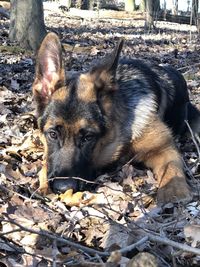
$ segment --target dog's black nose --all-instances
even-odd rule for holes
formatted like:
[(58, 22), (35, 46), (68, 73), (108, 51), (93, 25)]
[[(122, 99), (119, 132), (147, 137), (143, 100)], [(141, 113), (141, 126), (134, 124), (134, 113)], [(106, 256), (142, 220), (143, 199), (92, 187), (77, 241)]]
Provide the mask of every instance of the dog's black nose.
[(53, 192), (57, 194), (58, 193), (63, 193), (67, 191), (69, 189), (73, 189), (73, 192), (77, 192), (79, 189), (78, 183), (75, 179), (71, 178), (65, 178), (67, 179), (59, 178), (55, 178), (54, 180), (50, 182), (50, 186)]

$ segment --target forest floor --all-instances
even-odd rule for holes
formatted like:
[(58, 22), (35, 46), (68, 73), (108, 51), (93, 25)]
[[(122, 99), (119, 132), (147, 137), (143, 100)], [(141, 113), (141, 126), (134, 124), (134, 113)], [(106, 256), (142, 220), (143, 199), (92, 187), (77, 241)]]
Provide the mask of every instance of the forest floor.
[[(156, 204), (156, 194), (157, 186), (156, 181), (151, 171), (146, 169), (137, 169), (129, 162), (118, 171), (113, 174), (106, 174), (98, 180), (99, 185), (94, 192), (86, 192), (78, 197), (73, 195), (61, 196), (50, 194), (44, 197), (38, 193), (38, 175), (42, 164), (43, 148), (35, 117), (31, 88), (34, 77), (35, 57), (33, 53), (24, 51), (8, 41), (9, 19), (0, 18), (0, 176), (0, 266), (108, 266), (168, 266), (179, 267), (200, 266), (200, 203), (199, 199), (200, 179), (199, 164), (200, 160), (199, 147), (194, 138), (177, 144), (183, 158), (185, 169), (193, 195), (193, 201), (187, 205), (169, 204), (161, 207)], [(65, 48), (64, 56), (66, 69), (71, 72), (86, 70), (91, 66), (91, 62), (99, 59), (112, 50), (121, 36), (125, 41), (122, 55), (128, 57), (134, 57), (161, 64), (168, 63), (180, 70), (186, 79), (192, 102), (200, 109), (200, 44), (195, 27), (165, 22), (156, 22), (157, 31), (149, 34), (144, 32), (144, 21), (139, 19), (130, 20), (70, 17), (70, 13), (48, 5), (45, 9), (45, 21), (48, 31), (53, 31), (58, 34)], [(146, 256), (147, 263), (142, 265)], [(135, 265), (138, 260), (141, 265)]]

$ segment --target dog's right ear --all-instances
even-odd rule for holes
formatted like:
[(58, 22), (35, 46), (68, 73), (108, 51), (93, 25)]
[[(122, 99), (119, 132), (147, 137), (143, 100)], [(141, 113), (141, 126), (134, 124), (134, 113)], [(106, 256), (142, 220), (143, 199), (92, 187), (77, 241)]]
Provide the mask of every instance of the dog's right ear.
[(90, 72), (91, 77), (94, 83), (97, 90), (102, 90), (111, 92), (116, 90), (117, 89), (116, 82), (116, 73), (118, 65), (119, 59), (124, 42), (123, 39), (120, 39), (117, 45), (114, 49), (113, 51), (100, 61), (100, 63), (93, 67)]
[(36, 102), (38, 115), (42, 113), (45, 107), (51, 99), (51, 97), (54, 92), (65, 84), (65, 72), (63, 67), (62, 56), (62, 47), (60, 41), (58, 37), (55, 33), (48, 33), (42, 42), (38, 52), (36, 63), (36, 73), (34, 82), (32, 87), (34, 98)]

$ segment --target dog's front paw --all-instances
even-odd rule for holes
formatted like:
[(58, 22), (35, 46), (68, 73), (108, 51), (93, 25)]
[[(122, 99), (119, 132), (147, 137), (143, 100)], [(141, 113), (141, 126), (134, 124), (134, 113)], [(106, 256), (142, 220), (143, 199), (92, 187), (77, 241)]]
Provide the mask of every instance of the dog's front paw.
[(158, 189), (157, 198), (159, 204), (165, 204), (170, 202), (177, 203), (187, 203), (192, 200), (192, 195), (189, 189), (184, 177), (173, 177), (171, 180), (162, 187), (162, 186)]

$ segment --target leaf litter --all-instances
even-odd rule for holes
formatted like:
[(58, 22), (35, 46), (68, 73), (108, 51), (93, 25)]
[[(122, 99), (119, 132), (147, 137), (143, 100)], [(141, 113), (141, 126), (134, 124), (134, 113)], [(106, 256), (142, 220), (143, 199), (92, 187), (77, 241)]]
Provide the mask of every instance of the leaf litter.
[[(199, 184), (199, 159), (198, 152), (193, 140), (187, 139), (181, 143), (177, 143), (184, 161), (189, 183), (193, 191), (194, 198), (192, 202), (185, 206), (170, 204), (160, 207), (156, 205), (156, 181), (151, 171), (146, 169), (133, 166), (130, 161), (119, 170), (111, 174), (102, 175), (97, 181), (98, 187), (93, 191), (73, 193), (72, 189), (61, 195), (48, 194), (44, 197), (38, 190), (39, 185), (38, 176), (42, 167), (43, 155), (43, 149), (42, 138), (37, 128), (31, 91), (31, 86), (34, 76), (35, 55), (23, 51), (14, 53), (5, 49), (0, 55), (0, 155), (0, 265), (6, 266), (134, 266), (140, 258), (149, 260), (147, 266), (200, 266), (200, 254), (191, 252), (188, 247), (199, 249), (200, 244), (199, 229), (200, 221)], [(123, 56), (141, 58), (161, 64), (169, 63), (179, 69), (186, 78), (192, 102), (200, 108), (200, 49), (199, 40), (194, 27), (164, 22), (157, 22), (158, 33), (146, 35), (143, 30), (144, 21), (140, 20), (83, 19), (72, 17), (58, 9), (53, 11), (49, 9), (45, 13), (45, 22), (48, 30), (57, 32), (61, 38), (65, 49), (65, 60), (66, 70), (71, 72), (84, 71), (90, 66), (92, 61), (100, 58), (113, 48), (119, 37), (123, 37), (125, 41)], [(6, 47), (11, 45), (8, 39), (8, 32), (9, 20), (1, 17), (0, 43)], [(172, 245), (169, 241), (184, 245), (183, 249)], [(152, 236), (161, 238), (160, 242), (154, 240)], [(161, 241), (167, 239), (166, 244)]]

